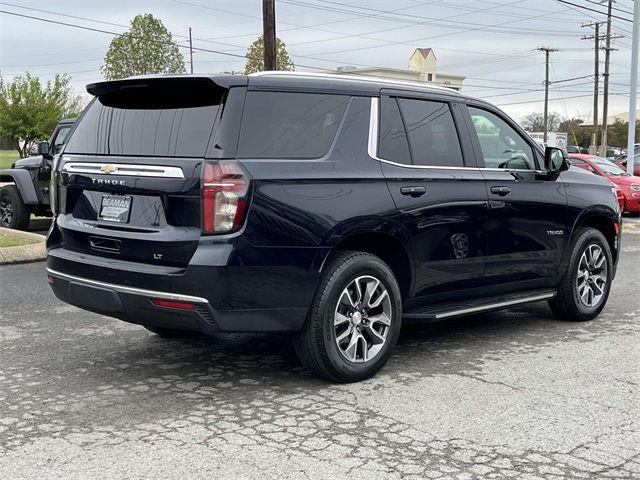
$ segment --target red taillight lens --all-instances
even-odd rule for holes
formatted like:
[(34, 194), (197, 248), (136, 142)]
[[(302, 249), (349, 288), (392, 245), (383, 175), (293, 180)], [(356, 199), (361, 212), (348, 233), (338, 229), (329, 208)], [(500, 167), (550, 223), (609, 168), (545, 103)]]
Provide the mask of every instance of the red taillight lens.
[(203, 213), (203, 232), (211, 234), (216, 233), (225, 233), (235, 230), (241, 226), (246, 208), (249, 183), (247, 176), (237, 162), (231, 161), (205, 163), (203, 169), (202, 209)]
[(151, 299), (152, 304), (159, 307), (169, 308), (173, 308), (187, 310), (193, 310), (194, 308), (193, 303), (187, 302), (176, 301), (161, 299)]

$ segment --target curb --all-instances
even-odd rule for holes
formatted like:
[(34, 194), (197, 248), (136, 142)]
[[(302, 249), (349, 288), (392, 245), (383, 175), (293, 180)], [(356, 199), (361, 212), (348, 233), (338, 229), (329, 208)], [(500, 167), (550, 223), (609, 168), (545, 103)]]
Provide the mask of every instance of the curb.
[(10, 229), (0, 227), (0, 233), (6, 234), (37, 241), (37, 243), (22, 246), (4, 247), (0, 248), (0, 265), (20, 263), (26, 263), (45, 260), (46, 258), (45, 237), (41, 235), (37, 234)]

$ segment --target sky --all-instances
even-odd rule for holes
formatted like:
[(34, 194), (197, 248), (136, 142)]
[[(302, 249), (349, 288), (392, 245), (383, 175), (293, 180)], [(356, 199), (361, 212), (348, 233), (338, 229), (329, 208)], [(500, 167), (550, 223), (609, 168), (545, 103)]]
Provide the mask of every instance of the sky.
[[(594, 57), (593, 41), (581, 38), (593, 34), (593, 29), (581, 25), (606, 19), (606, 6), (599, 0), (276, 0), (277, 36), (285, 43), (298, 71), (327, 71), (343, 66), (406, 68), (415, 47), (431, 47), (438, 58), (438, 72), (467, 76), (462, 93), (490, 101), (518, 120), (530, 113), (543, 111), (544, 54), (536, 48), (549, 47), (559, 50), (551, 54), (549, 109), (564, 116), (592, 121)], [(192, 27), (194, 51), (194, 73), (213, 73), (244, 70), (246, 48), (262, 33), (262, 0), (14, 0), (8, 2), (0, 1), (0, 73), (6, 81), (26, 71), (47, 80), (57, 73), (69, 74), (75, 93), (85, 94), (85, 84), (103, 79), (99, 70), (113, 35), (93, 30), (123, 34), (134, 16), (140, 13), (150, 13), (161, 20), (181, 46), (188, 46), (188, 28)], [(620, 37), (612, 40), (609, 113), (613, 115), (628, 111), (630, 73), (632, 0), (618, 0), (614, 3), (613, 34)], [(44, 21), (13, 15), (7, 12), (48, 20)], [(603, 50), (601, 54), (601, 75), (605, 67)], [(86, 27), (82, 29), (60, 24), (53, 21)], [(188, 48), (180, 48), (188, 63)]]

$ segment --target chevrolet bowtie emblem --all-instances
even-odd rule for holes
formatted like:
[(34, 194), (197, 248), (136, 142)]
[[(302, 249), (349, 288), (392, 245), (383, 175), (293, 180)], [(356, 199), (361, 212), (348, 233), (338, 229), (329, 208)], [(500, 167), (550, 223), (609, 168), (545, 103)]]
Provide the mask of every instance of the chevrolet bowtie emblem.
[(116, 169), (117, 168), (113, 165), (109, 164), (104, 164), (100, 169), (102, 172), (108, 174), (114, 172)]

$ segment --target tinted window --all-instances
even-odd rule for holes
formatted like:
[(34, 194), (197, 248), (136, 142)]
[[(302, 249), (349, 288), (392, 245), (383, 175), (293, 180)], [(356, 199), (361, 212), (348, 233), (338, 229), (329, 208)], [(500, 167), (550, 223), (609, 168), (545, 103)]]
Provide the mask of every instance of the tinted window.
[(129, 108), (122, 102), (116, 106), (104, 105), (102, 99), (98, 98), (90, 104), (66, 147), (66, 153), (100, 154), (146, 156), (203, 157), (207, 146), (219, 104), (180, 108), (162, 108), (162, 103), (141, 108)]
[(454, 166), (459, 167), (463, 166), (463, 159), (456, 129), (448, 104), (440, 102), (409, 99), (398, 99), (404, 121), (409, 138), (414, 164), (419, 165), (442, 166)]
[(403, 164), (411, 164), (411, 159), (410, 152), (406, 133), (398, 105), (396, 99), (392, 97), (382, 97), (381, 102), (381, 111), (379, 141), (378, 154), (380, 158)]
[(319, 158), (326, 154), (334, 139), (349, 100), (349, 96), (320, 94), (273, 92), (249, 92), (247, 95), (237, 155), (244, 158)]
[(484, 166), (488, 168), (503, 168), (533, 170), (537, 168), (532, 148), (517, 131), (504, 120), (491, 112), (473, 107), (468, 108), (478, 137), (484, 160)]
[(59, 153), (72, 126), (64, 126), (66, 127), (61, 127), (58, 131), (56, 136), (53, 142), (52, 149), (52, 154), (56, 154)]

